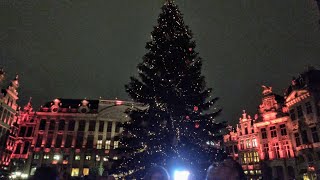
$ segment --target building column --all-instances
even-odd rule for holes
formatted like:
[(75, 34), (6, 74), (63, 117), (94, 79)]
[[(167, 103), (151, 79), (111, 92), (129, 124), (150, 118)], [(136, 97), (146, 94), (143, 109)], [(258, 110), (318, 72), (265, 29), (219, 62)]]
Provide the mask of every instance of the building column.
[(30, 175), (31, 168), (31, 164), (33, 163), (31, 163), (33, 159), (33, 152), (30, 151), (28, 155), (28, 159), (26, 161), (25, 166), (24, 173)]
[(44, 130), (42, 142), (41, 147), (45, 147), (46, 141), (47, 143), (48, 131), (50, 123), (50, 120), (48, 119), (46, 119), (46, 123), (45, 130)]
[(270, 147), (268, 152), (269, 154), (269, 158), (270, 160), (274, 159), (274, 155), (273, 151), (270, 150)]
[(66, 139), (68, 132), (67, 134), (68, 130), (69, 121), (66, 121), (65, 119), (65, 127), (64, 128), (62, 140), (61, 147), (65, 147), (65, 143)]

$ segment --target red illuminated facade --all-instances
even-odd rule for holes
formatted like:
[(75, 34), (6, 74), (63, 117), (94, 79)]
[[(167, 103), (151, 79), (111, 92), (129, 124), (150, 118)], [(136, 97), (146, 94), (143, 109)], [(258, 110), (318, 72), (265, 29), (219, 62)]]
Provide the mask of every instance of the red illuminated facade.
[(45, 165), (57, 167), (61, 175), (70, 175), (76, 177), (84, 176), (94, 173), (98, 175), (104, 175), (110, 173), (113, 161), (117, 160), (120, 155), (116, 151), (119, 145), (119, 137), (122, 130), (120, 126), (123, 122), (130, 120), (124, 112), (129, 108), (137, 108), (142, 107), (135, 103), (117, 100), (97, 100), (75, 99), (64, 99), (58, 98), (41, 106), (39, 111), (34, 112), (30, 102), (20, 111), (19, 126), (19, 130), (14, 152), (12, 156), (16, 164), (15, 167), (20, 165), (19, 171), (25, 174), (33, 175), (37, 167)]
[(11, 160), (11, 156), (14, 149), (14, 145), (16, 140), (16, 134), (18, 129), (17, 120), (17, 111), (18, 107), (16, 102), (18, 98), (18, 93), (17, 91), (19, 86), (18, 75), (11, 81), (9, 86), (5, 86), (6, 83), (4, 82), (5, 78), (5, 74), (2, 68), (0, 71), (0, 87), (1, 91), (0, 96), (0, 171), (7, 171)]
[(19, 111), (19, 115), (17, 119), (17, 123), (19, 128), (16, 134), (16, 139), (14, 144), (14, 148), (13, 152), (11, 156), (11, 164), (10, 171), (13, 172), (17, 172), (15, 171), (21, 172), (24, 168), (24, 167), (27, 163), (28, 157), (30, 153), (31, 149), (31, 145), (33, 141), (35, 135), (34, 132), (36, 126), (35, 117), (36, 113), (33, 110), (31, 102), (31, 97), (30, 100), (27, 105), (23, 106), (25, 107)]
[(298, 78), (294, 78), (284, 97), (274, 94), (271, 87), (263, 86), (262, 101), (257, 114), (252, 118), (244, 112), (235, 129), (231, 129), (229, 134), (224, 136), (225, 151), (240, 162), (248, 177), (254, 179), (271, 179), (275, 178), (282, 179), (316, 179), (318, 173), (320, 168), (320, 144), (319, 135), (320, 109), (320, 71), (310, 67), (309, 70), (301, 74)]

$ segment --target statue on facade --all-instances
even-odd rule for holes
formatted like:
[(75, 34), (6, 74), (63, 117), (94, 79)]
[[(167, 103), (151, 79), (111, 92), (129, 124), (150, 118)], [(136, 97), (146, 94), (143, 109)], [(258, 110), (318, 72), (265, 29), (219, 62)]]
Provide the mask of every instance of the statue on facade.
[(263, 90), (262, 94), (265, 95), (272, 93), (272, 87), (268, 86), (262, 85)]

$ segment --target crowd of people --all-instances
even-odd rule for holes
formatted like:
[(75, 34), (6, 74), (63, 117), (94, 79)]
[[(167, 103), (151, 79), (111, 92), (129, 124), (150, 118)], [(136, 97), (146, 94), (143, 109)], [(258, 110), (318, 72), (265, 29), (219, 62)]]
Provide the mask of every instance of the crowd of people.
[[(217, 165), (212, 165), (208, 168), (206, 178), (206, 180), (245, 180), (246, 178), (242, 168), (240, 164), (235, 161), (231, 159), (227, 159)], [(34, 176), (33, 176), (32, 180), (52, 180), (71, 179), (70, 177), (66, 177), (66, 175), (59, 175), (58, 171), (55, 168), (51, 167), (41, 167), (36, 170), (36, 171)], [(143, 179), (146, 180), (170, 180), (170, 177), (168, 171), (164, 168), (160, 166), (155, 166), (149, 170)], [(86, 176), (88, 177), (83, 177), (83, 179), (88, 180), (115, 180), (114, 176), (98, 177)], [(192, 180), (199, 180), (197, 179), (189, 179)]]

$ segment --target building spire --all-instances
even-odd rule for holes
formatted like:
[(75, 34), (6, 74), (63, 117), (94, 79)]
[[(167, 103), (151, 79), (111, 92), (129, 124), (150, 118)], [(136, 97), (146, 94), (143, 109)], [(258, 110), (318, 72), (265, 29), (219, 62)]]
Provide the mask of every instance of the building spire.
[(32, 97), (29, 97), (28, 105), (30, 102), (30, 105), (32, 101)]
[(24, 111), (27, 112), (31, 112), (33, 108), (32, 107), (32, 97), (30, 97), (28, 102), (24, 107)]
[(272, 87), (268, 86), (262, 85), (263, 90), (262, 94), (265, 95), (271, 94), (272, 92)]
[(18, 82), (19, 78), (18, 74), (17, 73), (14, 79), (14, 81), (13, 79), (11, 85), (12, 83), (12, 85), (15, 89), (19, 88), (19, 80)]

